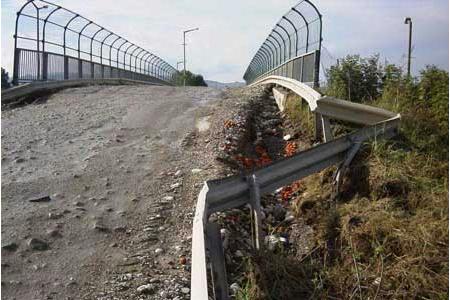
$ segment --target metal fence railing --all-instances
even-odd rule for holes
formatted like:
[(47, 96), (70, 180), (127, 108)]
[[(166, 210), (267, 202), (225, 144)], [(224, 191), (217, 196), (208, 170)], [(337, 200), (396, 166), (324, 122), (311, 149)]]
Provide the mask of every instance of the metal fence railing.
[(277, 75), (292, 78), (315, 87), (318, 87), (319, 77), (320, 55), (322, 39), (322, 16), (314, 4), (307, 0), (302, 0), (285, 14), (275, 26), (260, 47), (251, 61), (243, 77), (248, 85), (255, 81), (269, 75)]
[(86, 18), (70, 10), (45, 0), (28, 0), (17, 13), (15, 30), (13, 84), (23, 82), (86, 79), (120, 78), (169, 84), (175, 80), (177, 70), (159, 57), (109, 30)]

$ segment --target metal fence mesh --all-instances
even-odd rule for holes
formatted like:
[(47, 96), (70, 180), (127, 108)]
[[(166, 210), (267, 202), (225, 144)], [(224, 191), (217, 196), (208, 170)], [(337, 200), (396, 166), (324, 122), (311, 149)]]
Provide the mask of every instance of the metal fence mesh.
[[(13, 83), (47, 80), (88, 79), (126, 76), (126, 78), (137, 78), (148, 81), (170, 82), (176, 73), (176, 69), (157, 56), (111, 31), (84, 17), (70, 10), (45, 0), (30, 0), (25, 3), (17, 13), (14, 39), (15, 41)], [(110, 72), (111, 67), (119, 68), (127, 72)]]
[(322, 17), (320, 13), (312, 2), (308, 0), (302, 0), (288, 11), (272, 29), (266, 39), (260, 47), (251, 61), (243, 77), (248, 84), (269, 75), (277, 75), (291, 78), (308, 83), (314, 86), (318, 86), (318, 69), (320, 65), (320, 55), (322, 36)]

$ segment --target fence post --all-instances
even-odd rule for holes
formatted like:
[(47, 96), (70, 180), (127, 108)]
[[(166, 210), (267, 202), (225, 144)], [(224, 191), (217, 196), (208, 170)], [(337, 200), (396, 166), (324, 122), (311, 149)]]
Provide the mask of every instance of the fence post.
[(43, 61), (42, 70), (43, 80), (46, 81), (48, 80), (48, 53), (44, 52), (43, 53)]
[(301, 61), (300, 76), (300, 82), (304, 82), (303, 78), (304, 68), (304, 56), (301, 57)]
[(91, 79), (94, 79), (94, 69), (95, 71), (94, 63), (92, 62), (90, 63), (91, 67)]
[(315, 64), (314, 81), (314, 88), (319, 88), (319, 84), (320, 68), (320, 50), (321, 49), (317, 50), (316, 49), (314, 57), (315, 59)]
[(68, 56), (64, 56), (64, 80), (70, 79), (69, 78), (69, 58)]
[(82, 79), (83, 77), (83, 61), (80, 59), (78, 59), (78, 75), (79, 79)]
[(16, 48), (14, 53), (14, 57), (13, 74), (13, 82), (12, 80), (13, 85), (18, 85), (19, 73), (20, 55), (20, 49)]

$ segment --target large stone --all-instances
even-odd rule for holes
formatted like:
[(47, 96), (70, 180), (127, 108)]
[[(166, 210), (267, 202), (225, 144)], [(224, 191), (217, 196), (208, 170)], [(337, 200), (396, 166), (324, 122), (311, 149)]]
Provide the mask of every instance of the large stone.
[(148, 294), (153, 292), (153, 285), (151, 284), (144, 284), (146, 285), (142, 285), (137, 288), (137, 292), (141, 294)]
[(9, 251), (13, 251), (12, 252), (17, 250), (18, 249), (18, 245), (16, 243), (12, 242), (8, 243), (6, 243), (2, 245), (2, 249)]
[(28, 242), (29, 247), (33, 250), (44, 251), (49, 249), (49, 247), (48, 243), (42, 240), (35, 238), (31, 238)]

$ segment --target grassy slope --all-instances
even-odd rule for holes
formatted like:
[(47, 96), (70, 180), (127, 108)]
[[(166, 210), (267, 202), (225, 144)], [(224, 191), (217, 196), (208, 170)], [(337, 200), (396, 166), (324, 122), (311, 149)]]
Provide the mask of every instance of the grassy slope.
[[(292, 202), (298, 217), (314, 228), (316, 247), (308, 257), (294, 258), (292, 252), (274, 255), (269, 259), (262, 259), (257, 255), (251, 259), (248, 269), (249, 280), (241, 299), (291, 299), (308, 298), (349, 299), (448, 299), (448, 132), (442, 125), (442, 118), (438, 118), (426, 105), (406, 103), (393, 105), (380, 99), (375, 105), (402, 112), (402, 126), (400, 135), (395, 140), (384, 142), (378, 141), (366, 144), (353, 161), (350, 172), (345, 178), (341, 195), (337, 200), (331, 200), (331, 168), (300, 181), (301, 190)], [(288, 114), (293, 124), (297, 123), (298, 128), (311, 128), (311, 121), (304, 124), (302, 120), (308, 120), (299, 110), (299, 104), (294, 102), (288, 108)]]

